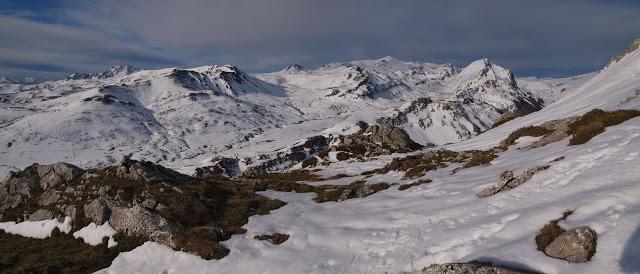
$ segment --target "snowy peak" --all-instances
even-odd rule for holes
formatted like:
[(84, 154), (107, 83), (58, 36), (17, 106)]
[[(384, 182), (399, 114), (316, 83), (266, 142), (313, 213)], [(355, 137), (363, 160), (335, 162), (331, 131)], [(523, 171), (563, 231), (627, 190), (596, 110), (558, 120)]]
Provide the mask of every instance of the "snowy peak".
[(304, 67), (298, 64), (291, 64), (293, 65), (289, 65), (285, 70), (282, 71), (285, 73), (298, 73), (307, 71), (307, 68)]
[(521, 114), (527, 114), (531, 112), (539, 110), (543, 107), (543, 100), (534, 95), (530, 91), (524, 90), (519, 88), (512, 72), (509, 70), (494, 64), (485, 58), (472, 62), (457, 75), (452, 78), (449, 84), (449, 92), (453, 94), (455, 100), (460, 101), (466, 104), (472, 103), (484, 108), (490, 107), (499, 113), (510, 111), (514, 111)]
[(279, 91), (277, 87), (249, 75), (244, 72), (233, 65), (225, 65), (221, 66), (207, 66), (190, 69), (175, 69), (167, 76), (182, 87), (195, 91), (200, 90), (211, 90), (217, 93), (233, 96), (250, 93), (273, 93)]
[(75, 73), (70, 75), (65, 79), (70, 80), (103, 79), (114, 78), (112, 77), (128, 75), (142, 70), (134, 66), (124, 65), (118, 65), (112, 67), (108, 70), (98, 73)]
[(638, 37), (623, 51), (611, 59), (605, 67), (606, 68), (607, 68), (614, 64), (619, 62), (621, 59), (639, 49), (640, 47), (640, 37)]
[(517, 89), (517, 85), (513, 73), (509, 70), (494, 64), (485, 58), (473, 62), (466, 67), (454, 78), (454, 82), (457, 82), (456, 89), (461, 90), (473, 89), (478, 90), (486, 90), (487, 88), (504, 87)]

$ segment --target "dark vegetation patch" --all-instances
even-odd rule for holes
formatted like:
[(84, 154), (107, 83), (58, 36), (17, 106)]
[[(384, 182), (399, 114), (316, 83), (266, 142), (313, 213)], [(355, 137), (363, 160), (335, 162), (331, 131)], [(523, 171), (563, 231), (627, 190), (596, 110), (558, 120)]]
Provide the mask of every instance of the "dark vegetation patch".
[(501, 143), (501, 147), (505, 148), (505, 149), (514, 144), (516, 140), (524, 136), (539, 137), (543, 136), (552, 132), (552, 131), (546, 128), (539, 126), (528, 126), (519, 129), (513, 132), (505, 139)]
[[(363, 172), (362, 175), (385, 174), (391, 171), (405, 171), (403, 179), (412, 179), (424, 176), (426, 172), (436, 170), (441, 168), (445, 168), (452, 163), (463, 163), (462, 168), (467, 168), (484, 165), (489, 165), (492, 160), (498, 157), (497, 153), (501, 152), (499, 148), (494, 148), (485, 151), (479, 150), (456, 152), (443, 149), (428, 152), (421, 154), (411, 155), (401, 158), (395, 158), (388, 164), (381, 168), (376, 169)], [(455, 172), (461, 168), (459, 168), (453, 171)]]
[(573, 145), (584, 144), (597, 135), (605, 131), (605, 128), (611, 126), (616, 125), (635, 117), (640, 116), (640, 111), (636, 110), (619, 110), (608, 112), (599, 109), (595, 109), (585, 114), (569, 125), (570, 129), (569, 133), (573, 136), (568, 144)]
[(351, 145), (341, 145), (336, 147), (335, 150), (340, 152), (338, 154), (342, 153), (343, 155), (347, 155), (352, 154), (356, 156), (364, 156), (366, 155), (368, 150), (364, 145), (360, 144), (355, 144)]
[(289, 235), (285, 234), (277, 233), (273, 233), (275, 234), (256, 235), (253, 239), (264, 241), (268, 241), (273, 244), (275, 245), (279, 245), (285, 242), (289, 239)]
[(437, 150), (422, 154), (411, 155), (401, 158), (395, 158), (388, 164), (381, 168), (363, 172), (362, 175), (385, 174), (391, 171), (404, 171), (405, 173), (403, 179), (410, 179), (424, 176), (429, 171), (447, 167), (447, 163), (461, 163), (468, 159), (468, 156), (461, 153), (442, 149), (444, 150)]
[(346, 174), (340, 173), (341, 174), (337, 174), (331, 177), (330, 177), (326, 179), (330, 180), (340, 179), (350, 177), (352, 176)]
[(391, 186), (387, 183), (366, 184), (366, 182), (361, 180), (352, 183), (348, 185), (323, 185), (318, 187), (315, 192), (319, 195), (313, 200), (319, 203), (334, 201), (338, 202), (350, 199), (367, 197), (380, 191), (388, 189)]
[(116, 256), (121, 252), (129, 251), (142, 244), (145, 240), (138, 238), (125, 236), (117, 233), (114, 238), (118, 243), (116, 247), (108, 248), (106, 238), (101, 245), (93, 246), (84, 243), (82, 239), (75, 239), (72, 235), (62, 233), (55, 227), (51, 237), (43, 239), (37, 239), (6, 233), (0, 229), (0, 272), (5, 273), (90, 273), (108, 267)]
[(347, 160), (350, 158), (351, 158), (351, 154), (346, 152), (341, 151), (336, 154), (336, 158), (338, 161), (342, 161)]
[(490, 165), (491, 161), (498, 157), (497, 153), (501, 150), (494, 148), (487, 150), (480, 150), (470, 151), (471, 156), (469, 160), (463, 165), (463, 168), (468, 168), (478, 166), (486, 166)]
[(246, 185), (256, 191), (272, 190), (285, 192), (308, 193), (315, 193), (318, 195), (313, 200), (319, 203), (333, 201), (337, 202), (355, 198), (362, 198), (389, 188), (390, 184), (386, 183), (368, 184), (363, 180), (356, 181), (346, 185), (321, 185), (315, 186), (303, 183), (305, 181), (318, 181), (325, 180), (314, 174), (312, 174), (307, 170), (297, 170), (295, 171), (276, 173), (270, 173), (266, 174), (260, 178), (255, 179)]
[(117, 101), (115, 100), (117, 97), (110, 95), (106, 94), (108, 95), (99, 95), (83, 99), (83, 101), (87, 102), (94, 101), (101, 102), (101, 103), (109, 105)]
[(315, 167), (318, 163), (318, 159), (316, 157), (312, 157), (302, 162), (302, 167), (304, 168), (311, 167)]
[(559, 226), (558, 223), (563, 220), (564, 220), (574, 212), (573, 210), (568, 210), (563, 213), (561, 218), (555, 219), (544, 225), (535, 238), (538, 250), (544, 252), (546, 247), (556, 238), (561, 234), (566, 231), (566, 230)]
[(522, 113), (514, 111), (510, 111), (503, 114), (495, 120), (491, 128), (494, 128), (499, 126), (516, 118), (523, 116)]
[(402, 191), (417, 186), (424, 184), (427, 184), (432, 182), (432, 180), (428, 179), (422, 179), (415, 182), (408, 184), (406, 184), (400, 185), (398, 189)]

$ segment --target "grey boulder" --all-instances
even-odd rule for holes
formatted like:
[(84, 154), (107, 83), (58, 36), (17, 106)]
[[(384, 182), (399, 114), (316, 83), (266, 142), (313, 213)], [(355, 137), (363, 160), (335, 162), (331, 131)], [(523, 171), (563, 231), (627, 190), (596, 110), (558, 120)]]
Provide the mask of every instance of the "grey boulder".
[(455, 263), (435, 264), (423, 269), (423, 274), (527, 274), (533, 272), (530, 272), (503, 267), (495, 266), (488, 264), (472, 261), (473, 262), (461, 263)]
[(596, 251), (597, 239), (597, 233), (592, 229), (588, 227), (577, 227), (561, 234), (550, 243), (545, 249), (545, 254), (551, 257), (565, 260), (576, 263), (580, 263), (589, 261)]

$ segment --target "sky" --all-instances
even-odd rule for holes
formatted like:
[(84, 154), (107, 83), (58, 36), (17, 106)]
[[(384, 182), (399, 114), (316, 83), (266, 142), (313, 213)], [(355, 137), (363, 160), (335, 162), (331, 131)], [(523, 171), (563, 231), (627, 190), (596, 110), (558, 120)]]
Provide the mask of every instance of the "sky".
[(407, 61), (450, 63), (462, 67), (477, 59), (488, 58), (494, 63), (513, 70), (516, 76), (560, 77), (576, 75), (598, 70), (613, 56), (625, 48), (640, 35), (640, 1), (552, 0), (475, 0), (471, 1), (419, 0), (382, 1), (378, 0), (161, 0), (95, 0), (91, 1), (71, 0), (16, 0), (12, 1), (0, 0), (0, 76), (33, 77), (41, 80), (60, 79), (71, 73), (103, 71), (114, 65), (132, 65), (147, 69), (171, 67), (191, 67), (216, 64), (233, 64), (250, 73), (277, 71), (295, 63), (310, 67), (331, 63), (391, 56)]

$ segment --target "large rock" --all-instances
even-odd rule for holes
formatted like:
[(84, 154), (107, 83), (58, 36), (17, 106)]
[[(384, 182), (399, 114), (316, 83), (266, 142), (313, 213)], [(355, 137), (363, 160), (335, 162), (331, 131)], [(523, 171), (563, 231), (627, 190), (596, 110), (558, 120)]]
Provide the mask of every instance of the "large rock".
[(94, 200), (90, 203), (85, 205), (84, 208), (85, 217), (91, 220), (96, 224), (101, 225), (109, 219), (112, 210), (108, 207), (108, 202), (104, 199), (99, 198)]
[(130, 208), (126, 207), (115, 207), (111, 208), (111, 215), (109, 219), (109, 223), (115, 230), (131, 236), (142, 236), (157, 242), (165, 244), (175, 248), (176, 246), (172, 238), (170, 226), (167, 220), (159, 215), (155, 214), (141, 206), (137, 204)]
[(36, 169), (39, 178), (40, 186), (45, 190), (55, 187), (62, 183), (71, 181), (83, 174), (83, 170), (73, 165), (61, 162), (51, 165), (37, 165)]
[(24, 170), (16, 172), (10, 172), (3, 184), (0, 184), (0, 214), (6, 210), (20, 206), (25, 198), (30, 198), (42, 190), (46, 190), (38, 200), (38, 204), (46, 206), (56, 202), (62, 196), (57, 191), (51, 190), (57, 186), (69, 182), (82, 175), (84, 171), (78, 167), (65, 163), (57, 163), (52, 165), (44, 165), (34, 164), (25, 168)]
[(54, 216), (53, 212), (50, 211), (45, 209), (38, 209), (33, 213), (29, 215), (29, 221), (35, 221), (50, 220), (54, 218)]
[(212, 159), (213, 165), (200, 168), (196, 169), (195, 177), (203, 177), (215, 174), (230, 177), (232, 177), (240, 173), (240, 169), (239, 164), (237, 160), (233, 158), (221, 157), (217, 157)]
[(27, 167), (23, 170), (18, 172), (10, 171), (4, 182), (1, 186), (6, 191), (7, 195), (20, 195), (28, 197), (31, 197), (31, 193), (33, 188), (38, 184), (39, 180), (37, 172), (37, 164)]
[(125, 157), (115, 168), (115, 175), (126, 180), (139, 181), (151, 182), (174, 181), (190, 181), (191, 177), (182, 174), (151, 162), (133, 160), (127, 157)]
[(423, 274), (528, 274), (533, 272), (531, 272), (504, 267), (494, 266), (490, 264), (481, 263), (473, 261), (474, 262), (460, 263), (455, 263), (435, 264), (423, 269)]
[(596, 251), (597, 239), (597, 233), (589, 227), (577, 227), (561, 234), (550, 243), (545, 249), (545, 254), (551, 257), (557, 258), (576, 263), (580, 263), (589, 261)]
[(59, 201), (62, 197), (62, 191), (54, 190), (48, 190), (43, 193), (42, 193), (38, 199), (38, 205), (44, 206), (48, 206), (54, 204)]
[(570, 130), (569, 125), (574, 122), (578, 118), (574, 117), (571, 117), (563, 119), (548, 121), (538, 126), (546, 129), (550, 132), (541, 137), (540, 139), (521, 149), (526, 150), (542, 147), (547, 145), (553, 143), (560, 141), (568, 137)]
[(358, 125), (362, 128), (359, 132), (345, 136), (341, 136), (341, 143), (336, 149), (340, 151), (345, 151), (362, 156), (374, 156), (383, 154), (400, 153), (409, 152), (421, 149), (422, 145), (415, 143), (403, 129), (384, 124), (368, 125), (362, 123)]
[(274, 158), (269, 159), (269, 156), (265, 156), (267, 160), (257, 165), (248, 167), (242, 174), (242, 176), (249, 177), (256, 177), (266, 172), (271, 172), (285, 169), (299, 163), (328, 150), (329, 142), (329, 138), (320, 135), (308, 138), (303, 144), (293, 146), (287, 151), (279, 151)]

